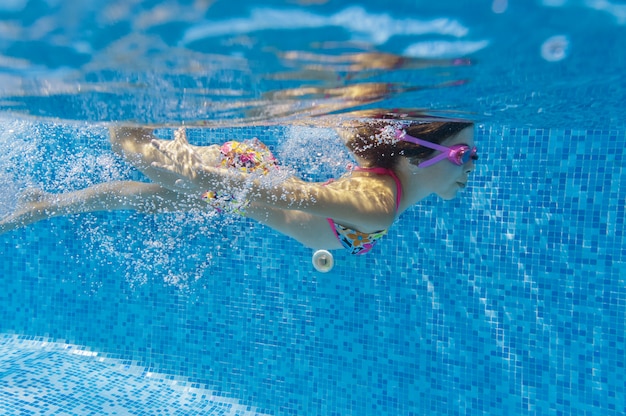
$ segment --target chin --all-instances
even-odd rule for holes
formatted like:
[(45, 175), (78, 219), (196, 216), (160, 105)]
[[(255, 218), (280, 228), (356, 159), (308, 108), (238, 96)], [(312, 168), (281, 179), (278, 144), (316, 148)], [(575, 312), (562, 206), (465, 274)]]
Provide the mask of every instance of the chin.
[(452, 200), (456, 198), (458, 193), (458, 190), (457, 190), (444, 194), (438, 194), (439, 197), (444, 200), (448, 201)]

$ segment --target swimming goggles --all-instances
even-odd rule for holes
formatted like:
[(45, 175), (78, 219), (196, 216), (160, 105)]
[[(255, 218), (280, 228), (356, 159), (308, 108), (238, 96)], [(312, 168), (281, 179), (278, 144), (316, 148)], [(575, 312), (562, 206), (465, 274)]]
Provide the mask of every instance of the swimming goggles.
[(410, 142), (416, 144), (435, 150), (442, 152), (443, 153), (419, 164), (419, 168), (425, 168), (447, 158), (451, 162), (456, 165), (461, 166), (470, 161), (471, 160), (478, 160), (477, 147), (470, 148), (470, 146), (463, 144), (459, 144), (449, 147), (440, 145), (427, 141), (410, 136), (404, 130), (396, 130), (395, 136), (397, 140)]

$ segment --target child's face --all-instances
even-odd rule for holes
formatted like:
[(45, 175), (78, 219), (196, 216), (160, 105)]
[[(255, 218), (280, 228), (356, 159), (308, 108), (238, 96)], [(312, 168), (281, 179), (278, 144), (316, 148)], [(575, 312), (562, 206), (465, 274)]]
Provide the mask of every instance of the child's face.
[[(445, 200), (449, 200), (455, 198), (459, 190), (465, 188), (468, 181), (468, 176), (475, 168), (473, 158), (462, 166), (458, 166), (446, 159), (423, 169), (428, 170), (427, 175), (431, 188), (435, 194)], [(473, 127), (468, 127), (452, 137), (447, 139), (441, 143), (444, 146), (452, 146), (458, 144), (463, 144), (474, 147), (474, 132)]]

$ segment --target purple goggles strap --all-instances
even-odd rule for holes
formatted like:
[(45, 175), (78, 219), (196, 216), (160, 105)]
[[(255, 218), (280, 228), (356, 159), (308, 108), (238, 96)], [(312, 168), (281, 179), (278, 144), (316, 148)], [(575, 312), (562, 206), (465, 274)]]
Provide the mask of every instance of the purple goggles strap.
[(397, 129), (395, 135), (398, 140), (410, 142), (416, 144), (435, 150), (441, 151), (442, 153), (424, 162), (420, 163), (419, 167), (424, 168), (432, 165), (438, 162), (447, 158), (451, 153), (451, 148), (440, 145), (420, 139), (414, 137), (409, 135), (404, 131)]

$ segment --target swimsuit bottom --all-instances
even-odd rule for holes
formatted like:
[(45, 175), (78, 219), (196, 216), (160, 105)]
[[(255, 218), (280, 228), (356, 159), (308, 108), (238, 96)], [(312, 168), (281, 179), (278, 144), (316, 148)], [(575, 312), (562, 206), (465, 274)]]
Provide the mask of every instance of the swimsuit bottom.
[[(223, 144), (220, 149), (220, 158), (218, 166), (228, 169), (234, 169), (246, 173), (252, 173), (266, 175), (278, 168), (278, 162), (268, 147), (257, 138), (253, 138), (242, 142), (236, 141), (229, 141)], [(245, 209), (250, 202), (247, 200), (240, 200), (233, 195), (211, 191), (207, 191), (200, 197), (219, 213), (231, 214), (245, 216)]]
[(233, 141), (229, 141), (223, 144), (220, 149), (220, 166), (226, 168), (233, 168), (241, 171), (247, 173), (259, 172), (266, 176), (272, 169), (277, 169), (277, 160), (267, 146), (258, 139), (254, 138), (243, 142)]

